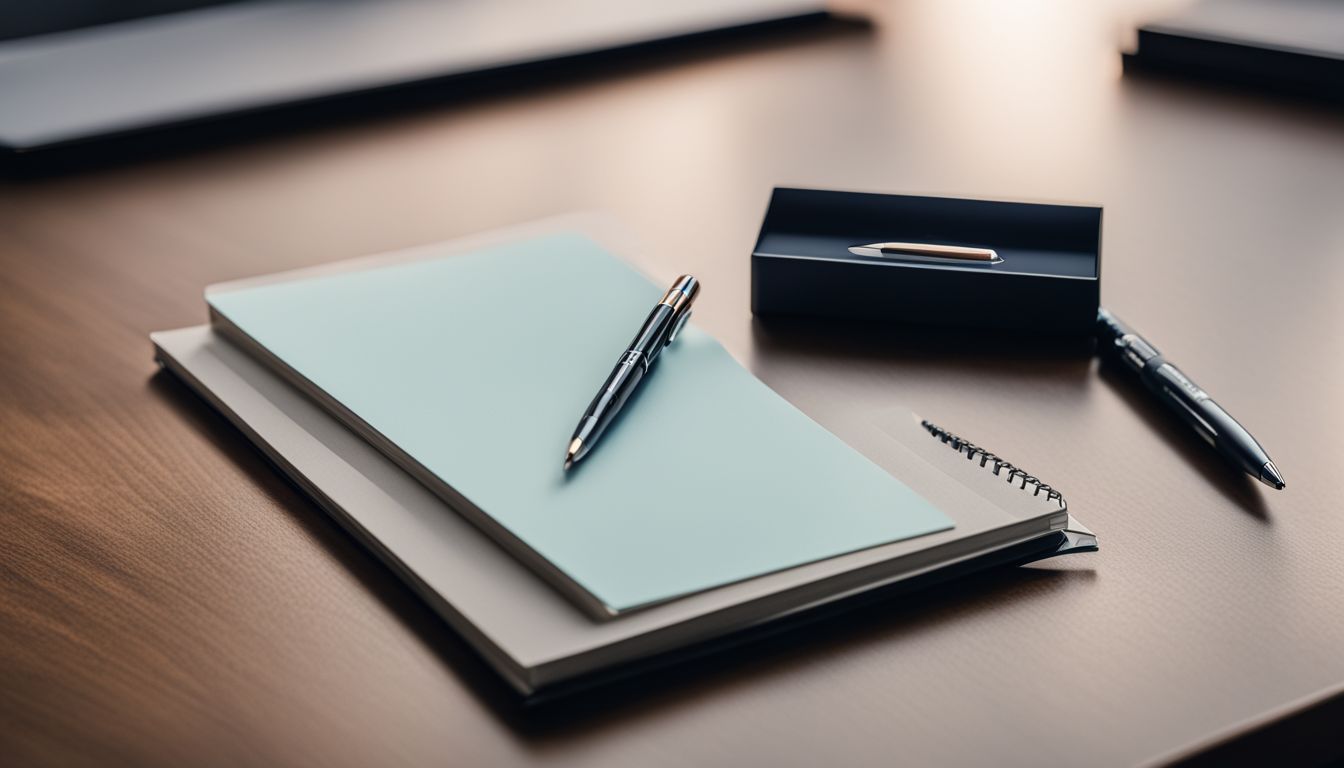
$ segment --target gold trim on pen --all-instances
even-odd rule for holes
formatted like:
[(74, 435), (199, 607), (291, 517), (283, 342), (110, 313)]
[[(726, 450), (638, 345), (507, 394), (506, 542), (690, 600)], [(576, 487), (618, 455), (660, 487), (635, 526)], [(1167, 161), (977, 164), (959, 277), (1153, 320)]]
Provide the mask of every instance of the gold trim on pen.
[(686, 294), (674, 288), (668, 291), (659, 304), (668, 306), (675, 310), (679, 309), (689, 300)]
[(694, 300), (695, 296), (698, 291), (698, 283), (691, 275), (682, 275), (677, 281), (667, 292), (659, 304), (668, 306), (675, 310), (680, 310)]

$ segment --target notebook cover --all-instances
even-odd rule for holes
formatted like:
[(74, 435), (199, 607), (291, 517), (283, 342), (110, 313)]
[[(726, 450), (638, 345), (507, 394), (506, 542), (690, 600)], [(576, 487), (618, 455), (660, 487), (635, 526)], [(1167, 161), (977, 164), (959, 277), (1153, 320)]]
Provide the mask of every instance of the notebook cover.
[(922, 497), (806, 417), (745, 370), (712, 338), (692, 326), (682, 333), (592, 456), (567, 476), (560, 460), (578, 416), (662, 290), (582, 234), (563, 232), (449, 257), (433, 252), (402, 263), (254, 285), (211, 288), (207, 297), (218, 325), (317, 392), (335, 413), (597, 617), (610, 616), (783, 569), (946, 529), (953, 522)]

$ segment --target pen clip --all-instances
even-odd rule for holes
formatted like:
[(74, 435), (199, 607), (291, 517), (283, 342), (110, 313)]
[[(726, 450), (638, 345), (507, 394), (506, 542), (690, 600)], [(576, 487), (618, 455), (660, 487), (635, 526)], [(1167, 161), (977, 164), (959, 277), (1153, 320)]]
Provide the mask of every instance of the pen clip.
[(692, 311), (688, 310), (680, 313), (674, 321), (674, 325), (664, 345), (670, 345), (676, 338), (691, 316)]

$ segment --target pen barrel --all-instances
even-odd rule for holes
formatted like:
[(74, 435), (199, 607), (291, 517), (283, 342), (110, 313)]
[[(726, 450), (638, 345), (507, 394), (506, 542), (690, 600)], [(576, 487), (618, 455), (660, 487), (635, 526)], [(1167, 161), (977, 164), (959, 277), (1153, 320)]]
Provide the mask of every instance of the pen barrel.
[(1180, 401), (1191, 406), (1195, 406), (1210, 399), (1209, 395), (1172, 364), (1168, 362), (1161, 356), (1157, 355), (1147, 360), (1140, 376), (1147, 386), (1155, 392)]
[(1175, 367), (1157, 355), (1149, 359), (1140, 372), (1140, 377), (1146, 387), (1152, 391), (1175, 413), (1196, 430), (1199, 435), (1216, 448), (1220, 435), (1219, 427), (1223, 421), (1218, 418), (1209, 418), (1207, 404), (1213, 403), (1208, 395)]
[(606, 430), (648, 373), (664, 347), (668, 345), (689, 316), (690, 308), (699, 289), (699, 283), (692, 275), (682, 275), (650, 312), (639, 330), (585, 411), (571, 439), (565, 465), (566, 470), (587, 454)]
[(1194, 428), (1196, 432), (1224, 457), (1253, 476), (1259, 477), (1263, 466), (1271, 459), (1249, 432), (1207, 394), (1173, 365), (1161, 360), (1160, 355), (1156, 364), (1144, 372), (1145, 383), (1159, 395), (1169, 408)]
[(1216, 449), (1228, 459), (1253, 476), (1260, 477), (1261, 471), (1265, 464), (1270, 462), (1270, 458), (1266, 452), (1245, 428), (1215, 402), (1210, 399), (1204, 401), (1201, 411), (1201, 416), (1212, 424), (1217, 433), (1217, 437), (1214, 443)]
[(643, 353), (632, 349), (624, 353), (584, 413), (573, 437), (582, 439), (586, 452), (602, 435), (646, 374), (647, 362)]
[(1147, 384), (1149, 380), (1148, 373), (1165, 362), (1158, 350), (1108, 311), (1103, 308), (1099, 310), (1097, 325), (1098, 352), (1115, 356), (1123, 365), (1140, 374)]
[(646, 368), (656, 360), (672, 331), (675, 323), (676, 310), (668, 304), (659, 303), (650, 313), (640, 330), (629, 344), (629, 350), (645, 356)]

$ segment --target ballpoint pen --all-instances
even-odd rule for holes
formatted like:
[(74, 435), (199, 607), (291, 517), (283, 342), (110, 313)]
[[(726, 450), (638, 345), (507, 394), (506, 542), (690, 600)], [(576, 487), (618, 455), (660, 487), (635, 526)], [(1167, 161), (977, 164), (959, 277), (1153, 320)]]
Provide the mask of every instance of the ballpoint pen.
[(682, 275), (653, 309), (582, 416), (569, 444), (564, 461), (564, 469), (568, 470), (590, 452), (603, 433), (659, 357), (662, 349), (673, 341), (690, 316), (692, 305), (699, 290), (699, 283), (692, 275)]
[(995, 264), (1004, 262), (995, 250), (987, 248), (906, 242), (884, 242), (852, 247), (848, 249), (854, 255), (873, 257), (884, 257), (905, 260), (971, 264)]
[(1098, 314), (1097, 328), (1099, 347), (1102, 352), (1116, 355), (1122, 364), (1137, 374), (1148, 389), (1154, 392), (1162, 402), (1175, 412), (1216, 450), (1235, 465), (1267, 485), (1279, 489), (1286, 487), (1283, 477), (1272, 460), (1247, 430), (1243, 427), (1177, 368), (1165, 360), (1154, 346), (1141, 337), (1103, 307)]

